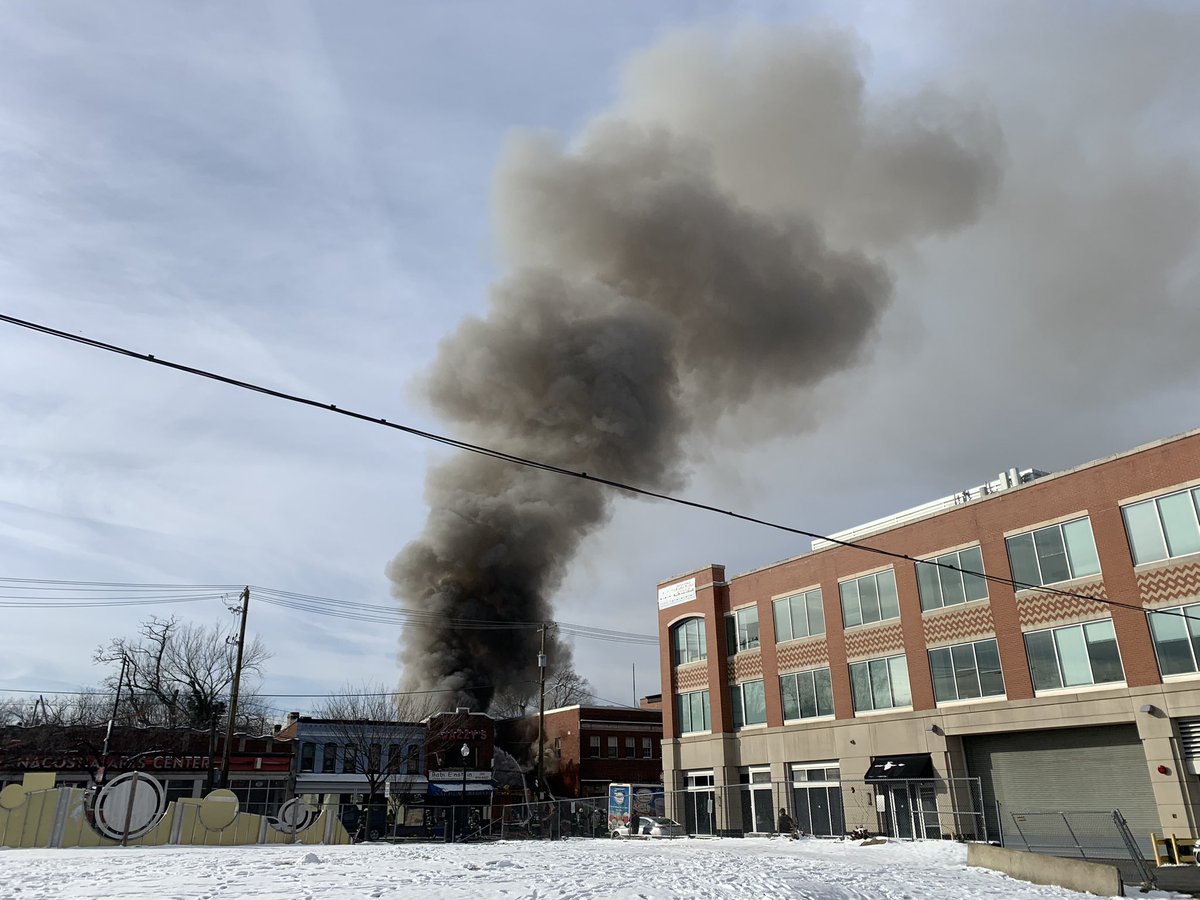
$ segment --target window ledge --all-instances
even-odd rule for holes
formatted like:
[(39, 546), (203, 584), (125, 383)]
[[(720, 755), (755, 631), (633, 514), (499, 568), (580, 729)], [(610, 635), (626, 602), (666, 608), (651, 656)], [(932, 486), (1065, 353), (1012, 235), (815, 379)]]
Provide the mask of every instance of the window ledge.
[(1193, 564), (1200, 561), (1200, 552), (1195, 552), (1178, 556), (1170, 557), (1138, 564), (1133, 567), (1136, 574), (1140, 574), (1162, 568), (1170, 568), (1178, 565)]
[(843, 632), (848, 633), (901, 622), (901, 616), (895, 616), (868, 623), (861, 623), (854, 625), (844, 627)]
[(1072, 587), (1078, 587), (1090, 583), (1103, 583), (1103, 571), (1097, 573), (1063, 581), (1049, 583), (1036, 587), (1018, 589), (1014, 592), (1016, 598), (1044, 592), (1049, 588), (1056, 590), (1062, 590)]
[(1127, 684), (1125, 680), (1112, 682), (1108, 682), (1052, 689), (1035, 690), (1035, 698), (1054, 697), (1078, 693), (1085, 693), (1109, 690), (1127, 689)]
[(766, 729), (769, 725), (765, 723), (759, 723), (744, 725), (734, 730), (737, 733), (762, 729)]
[(680, 738), (710, 735), (712, 734), (711, 729), (699, 731), (685, 732), (679, 734)]
[(1200, 679), (1200, 671), (1194, 672), (1186, 672), (1169, 675), (1165, 675), (1161, 676), (1164, 684), (1190, 681)]
[(922, 617), (936, 617), (942, 614), (948, 614), (957, 610), (978, 608), (979, 607), (988, 605), (990, 601), (990, 597), (987, 597), (979, 599), (927, 609), (922, 609)]
[(985, 697), (962, 699), (943, 701), (936, 701), (935, 708), (956, 707), (961, 707), (974, 704), (999, 702), (1008, 700), (1006, 693), (995, 695), (990, 695)]
[(803, 717), (795, 719), (785, 719), (783, 723), (785, 726), (794, 725), (799, 725), (814, 722), (834, 720), (837, 716), (834, 714), (827, 714), (810, 717)]
[(822, 632), (798, 637), (794, 637), (784, 641), (776, 641), (776, 647), (781, 647), (824, 639), (826, 638), (826, 632)]
[(898, 713), (913, 712), (913, 706), (911, 705), (881, 709), (857, 711), (856, 709), (854, 713), (855, 718), (866, 717), (870, 717)]

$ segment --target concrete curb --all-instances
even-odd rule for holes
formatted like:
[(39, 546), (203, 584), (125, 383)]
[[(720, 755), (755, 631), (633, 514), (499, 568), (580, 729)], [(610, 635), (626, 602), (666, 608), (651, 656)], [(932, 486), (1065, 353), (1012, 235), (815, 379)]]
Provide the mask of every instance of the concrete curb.
[(969, 843), (967, 866), (989, 868), (1032, 883), (1057, 886), (1107, 897), (1123, 896), (1124, 886), (1119, 869), (1115, 866), (1012, 850), (981, 843)]

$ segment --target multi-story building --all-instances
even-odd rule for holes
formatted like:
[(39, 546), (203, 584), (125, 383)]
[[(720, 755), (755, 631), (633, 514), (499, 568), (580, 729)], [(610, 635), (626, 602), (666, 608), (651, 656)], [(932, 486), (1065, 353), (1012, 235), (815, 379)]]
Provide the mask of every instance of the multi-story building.
[[(551, 793), (559, 798), (606, 797), (609, 783), (662, 784), (662, 712), (643, 701), (644, 709), (574, 705), (545, 711), (544, 720), (544, 773)], [(536, 714), (506, 721), (501, 728), (502, 746), (529, 767), (536, 766), (538, 718)]]
[[(695, 831), (767, 831), (775, 809), (785, 806), (807, 832), (831, 834), (859, 827), (908, 837), (986, 831), (997, 838), (1007, 811), (1119, 808), (1142, 840), (1152, 831), (1196, 836), (1200, 817), (1200, 498), (1200, 430), (1058, 473), (1010, 470), (986, 485), (820, 540), (805, 554), (727, 579), (721, 565), (710, 565), (660, 583), (658, 592), (664, 720), (663, 763), (668, 786), (683, 792), (674, 812)], [(973, 826), (947, 823), (950, 808), (982, 807)]]

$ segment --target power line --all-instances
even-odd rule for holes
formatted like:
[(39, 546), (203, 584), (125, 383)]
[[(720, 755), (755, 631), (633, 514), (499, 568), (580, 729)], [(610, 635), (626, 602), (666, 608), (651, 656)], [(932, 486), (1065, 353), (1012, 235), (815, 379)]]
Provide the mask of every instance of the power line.
[[(993, 583), (1003, 584), (1016, 590), (1029, 589), (1045, 593), (1143, 612), (1144, 606), (1027, 582), (983, 572), (974, 572), (932, 559), (920, 559), (902, 552), (888, 550), (854, 541), (847, 541), (696, 501), (505, 452), (341, 407), (206, 370), (162, 359), (113, 344), (0, 313), (0, 321), (50, 336), (222, 383), (234, 387), (400, 431), (413, 436), (517, 465), (594, 483), (632, 494), (660, 500), (780, 531), (919, 565), (925, 565), (976, 576)], [(1166, 614), (1183, 615), (1164, 610)]]

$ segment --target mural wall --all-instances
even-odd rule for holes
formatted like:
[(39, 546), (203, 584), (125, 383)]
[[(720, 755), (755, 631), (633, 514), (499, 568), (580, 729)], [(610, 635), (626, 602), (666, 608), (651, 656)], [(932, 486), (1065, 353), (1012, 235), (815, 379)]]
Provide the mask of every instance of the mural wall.
[(184, 845), (225, 846), (252, 844), (349, 844), (351, 839), (340, 821), (327, 811), (319, 812), (296, 798), (283, 803), (277, 816), (269, 817), (240, 812), (238, 797), (230, 790), (215, 790), (203, 798), (184, 798), (167, 803), (161, 783), (150, 774), (130, 771), (105, 784), (98, 793), (78, 788), (54, 787), (55, 773), (27, 773), (22, 784), (10, 784), (0, 792), (0, 847), (25, 848)]

